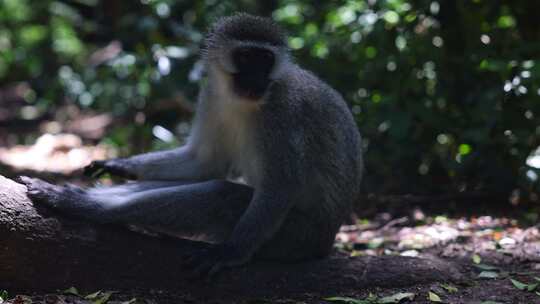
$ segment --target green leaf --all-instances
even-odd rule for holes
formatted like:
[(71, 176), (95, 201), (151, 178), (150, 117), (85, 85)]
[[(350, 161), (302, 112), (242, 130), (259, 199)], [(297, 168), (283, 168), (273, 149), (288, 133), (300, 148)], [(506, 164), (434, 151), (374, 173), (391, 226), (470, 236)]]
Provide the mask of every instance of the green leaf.
[(481, 278), (492, 279), (496, 278), (500, 275), (496, 272), (490, 271), (482, 271), (478, 276), (478, 278)]
[(493, 72), (499, 72), (504, 71), (508, 69), (508, 65), (506, 61), (502, 60), (490, 59), (491, 60), (485, 59), (483, 59), (480, 64), (479, 68), (481, 69), (479, 70), (485, 70)]
[(434, 302), (439, 302), (443, 303), (442, 302), (441, 298), (435, 293), (430, 291), (428, 293), (428, 297), (429, 301)]
[(95, 299), (100, 295), (101, 291), (97, 291), (97, 292), (92, 293), (85, 296), (84, 299), (90, 300), (94, 300)]
[(383, 15), (383, 19), (388, 23), (394, 25), (398, 23), (399, 21), (399, 14), (394, 11), (388, 11)]
[(62, 291), (63, 294), (70, 295), (81, 296), (79, 292), (76, 287), (71, 286), (73, 287), (71, 287), (67, 289)]
[(521, 290), (527, 291), (531, 292), (537, 289), (540, 284), (540, 283), (533, 283), (529, 284), (523, 283), (514, 279), (510, 279), (513, 285), (517, 288)]
[(473, 263), (476, 264), (480, 264), (482, 259), (481, 258), (478, 254), (473, 254), (472, 259)]
[(107, 302), (111, 296), (113, 292), (105, 292), (101, 293), (101, 295), (102, 296), (92, 302), (94, 304), (102, 304), (107, 303)]
[(472, 149), (470, 145), (468, 144), (460, 144), (458, 150), (459, 148), (459, 153), (462, 155), (466, 155), (471, 153)]
[(130, 299), (131, 300), (121, 302), (120, 304), (133, 304), (137, 302), (137, 299), (135, 298), (134, 298)]
[(458, 288), (455, 287), (449, 284), (446, 284), (442, 283), (439, 285), (447, 291), (447, 292), (452, 293), (458, 292)]
[(499, 268), (495, 266), (484, 264), (474, 264), (473, 266), (482, 270), (498, 270)]
[(372, 304), (373, 302), (369, 300), (362, 300), (346, 297), (331, 297), (329, 298), (324, 298), (325, 301), (336, 302), (340, 303), (355, 304)]
[(479, 304), (502, 304), (504, 303), (493, 301), (484, 301)]
[(8, 298), (8, 292), (5, 290), (1, 290), (0, 293), (0, 303), (2, 303), (2, 302), (7, 300)]
[(413, 293), (398, 293), (393, 295), (381, 298), (377, 303), (381, 304), (400, 303), (402, 300), (407, 299), (410, 301), (414, 300), (415, 294)]
[(518, 281), (514, 279), (510, 279), (513, 285), (520, 290), (524, 290), (527, 289), (528, 286), (529, 285)]
[(538, 277), (534, 277), (535, 280), (540, 282), (540, 278)]
[(533, 284), (528, 284), (527, 289), (527, 291), (533, 292), (532, 291), (536, 290), (537, 286), (538, 288), (539, 283), (535, 283)]
[(503, 15), (505, 16), (500, 16), (498, 20), (497, 21), (497, 25), (501, 28), (510, 28), (515, 26), (516, 22), (513, 16), (507, 15)]
[(21, 41), (22, 44), (28, 47), (42, 40), (46, 37), (47, 33), (47, 29), (45, 26), (39, 25), (30, 25), (21, 28), (19, 33)]

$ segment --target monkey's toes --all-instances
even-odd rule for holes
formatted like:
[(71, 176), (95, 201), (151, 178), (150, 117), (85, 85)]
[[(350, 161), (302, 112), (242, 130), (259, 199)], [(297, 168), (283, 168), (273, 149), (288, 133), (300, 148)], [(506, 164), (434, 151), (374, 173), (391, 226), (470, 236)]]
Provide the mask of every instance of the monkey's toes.
[(37, 178), (33, 178), (25, 176), (20, 176), (17, 181), (26, 186), (27, 190), (27, 196), (34, 202), (43, 203), (52, 207), (56, 207), (58, 202), (59, 195), (62, 191), (62, 187), (54, 185)]

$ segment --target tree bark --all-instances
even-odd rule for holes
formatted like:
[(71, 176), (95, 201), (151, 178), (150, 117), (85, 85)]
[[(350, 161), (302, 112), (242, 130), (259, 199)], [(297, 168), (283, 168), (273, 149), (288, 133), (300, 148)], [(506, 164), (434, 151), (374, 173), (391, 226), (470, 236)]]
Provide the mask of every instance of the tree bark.
[(181, 253), (196, 246), (195, 242), (151, 236), (131, 231), (125, 227), (112, 225), (100, 225), (63, 217), (39, 206), (34, 206), (26, 196), (24, 186), (0, 176), (0, 287), (14, 292), (48, 292), (73, 286), (85, 290), (159, 290), (192, 295), (197, 297), (226, 299), (233, 297), (253, 298), (310, 294), (329, 296), (351, 292), (370, 286), (398, 287), (436, 281), (458, 281), (462, 279), (462, 268), (457, 264), (435, 258), (423, 259), (395, 256), (350, 258), (337, 253), (326, 259), (293, 264), (284, 264), (265, 262), (254, 262), (244, 267), (224, 271), (211, 281), (193, 280), (181, 266)]

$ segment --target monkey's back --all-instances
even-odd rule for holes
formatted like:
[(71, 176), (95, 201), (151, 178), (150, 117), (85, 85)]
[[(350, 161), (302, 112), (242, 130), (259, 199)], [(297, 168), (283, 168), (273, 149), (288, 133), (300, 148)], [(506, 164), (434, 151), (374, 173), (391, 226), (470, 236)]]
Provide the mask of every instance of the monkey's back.
[[(289, 139), (294, 142), (293, 146), (298, 146), (297, 150), (292, 152), (301, 159), (300, 171), (296, 172), (305, 187), (302, 197), (296, 207), (321, 217), (331, 225), (333, 229), (337, 229), (345, 217), (350, 214), (353, 201), (357, 198), (359, 190), (363, 168), (361, 141), (361, 137), (353, 117), (346, 103), (338, 92), (311, 73), (297, 66), (293, 66), (280, 78), (276, 80), (271, 91), (274, 95), (269, 102), (279, 103), (285, 111), (280, 111), (279, 115), (290, 126)], [(289, 92), (288, 97), (283, 94)]]

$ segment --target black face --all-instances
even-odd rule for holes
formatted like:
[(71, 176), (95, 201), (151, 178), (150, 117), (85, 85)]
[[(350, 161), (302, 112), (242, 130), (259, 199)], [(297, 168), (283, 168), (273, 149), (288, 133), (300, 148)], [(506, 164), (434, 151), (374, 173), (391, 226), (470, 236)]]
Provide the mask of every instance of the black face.
[(232, 61), (237, 71), (237, 72), (233, 74), (234, 90), (238, 95), (253, 99), (257, 99), (261, 97), (270, 83), (270, 74), (275, 64), (275, 57), (273, 52), (267, 49), (258, 47), (243, 47), (235, 49), (232, 53)]

